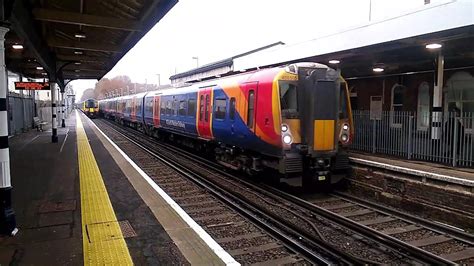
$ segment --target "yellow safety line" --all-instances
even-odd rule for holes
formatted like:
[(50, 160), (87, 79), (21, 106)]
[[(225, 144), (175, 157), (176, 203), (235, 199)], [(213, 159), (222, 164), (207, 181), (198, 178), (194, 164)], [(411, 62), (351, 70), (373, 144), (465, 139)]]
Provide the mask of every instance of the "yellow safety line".
[(133, 263), (119, 225), (99, 169), (91, 148), (79, 114), (76, 110), (77, 139), (80, 185), (82, 226), (83, 238), (84, 265), (132, 265)]

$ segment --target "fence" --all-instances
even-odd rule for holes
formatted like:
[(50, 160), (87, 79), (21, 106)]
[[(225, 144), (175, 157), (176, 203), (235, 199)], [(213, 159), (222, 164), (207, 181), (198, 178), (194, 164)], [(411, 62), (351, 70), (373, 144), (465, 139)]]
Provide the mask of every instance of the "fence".
[(355, 128), (355, 135), (351, 149), (374, 153), (378, 153), (418, 160), (429, 161), (457, 166), (470, 167), (474, 167), (474, 113), (463, 113), (459, 115), (455, 113), (443, 113), (440, 118), (441, 131), (437, 137), (430, 126), (432, 120), (432, 113), (425, 113), (418, 115), (412, 112), (405, 112), (385, 111), (375, 117), (370, 115), (370, 111), (361, 111), (355, 110), (353, 115)]
[(33, 118), (35, 111), (35, 107), (34, 102), (32, 98), (23, 97), (19, 95), (11, 94), (8, 97), (8, 111), (9, 131), (11, 135), (23, 132), (31, 128), (33, 124)]

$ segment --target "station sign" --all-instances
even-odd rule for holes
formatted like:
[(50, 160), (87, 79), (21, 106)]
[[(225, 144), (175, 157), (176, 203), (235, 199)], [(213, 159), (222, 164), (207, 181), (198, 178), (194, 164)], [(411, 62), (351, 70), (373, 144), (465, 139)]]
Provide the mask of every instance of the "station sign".
[(50, 90), (50, 86), (49, 82), (15, 82), (15, 90)]

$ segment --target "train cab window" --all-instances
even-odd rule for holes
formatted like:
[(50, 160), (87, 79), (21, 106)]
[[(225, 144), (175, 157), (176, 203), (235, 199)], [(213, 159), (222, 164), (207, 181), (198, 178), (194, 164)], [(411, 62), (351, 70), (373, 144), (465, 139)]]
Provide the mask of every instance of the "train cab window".
[(204, 97), (202, 94), (200, 97), (200, 102), (199, 117), (200, 117), (199, 120), (202, 121), (204, 116)]
[(280, 95), (280, 99), (281, 113), (283, 118), (297, 118), (298, 116), (297, 93), (297, 86), (295, 82), (284, 81), (280, 81), (279, 83)]
[(229, 102), (229, 119), (231, 120), (235, 120), (235, 108), (236, 102), (234, 97), (232, 97)]
[(205, 110), (205, 120), (206, 122), (209, 121), (210, 102), (209, 95), (206, 95)]
[(226, 99), (215, 99), (215, 107), (214, 114), (216, 119), (225, 119), (226, 113), (227, 103)]
[(247, 125), (249, 128), (253, 128), (254, 126), (254, 90), (249, 90), (248, 98), (248, 102)]
[(187, 114), (189, 116), (195, 117), (193, 116), (195, 116), (196, 108), (196, 100), (194, 99), (188, 99)]
[(340, 98), (339, 115), (339, 119), (347, 119), (348, 117), (348, 107), (347, 102), (348, 96), (348, 92), (347, 92), (345, 83), (341, 83), (340, 88)]
[(179, 103), (179, 107), (178, 114), (181, 116), (185, 116), (186, 114), (186, 101), (182, 100), (184, 101), (180, 101)]

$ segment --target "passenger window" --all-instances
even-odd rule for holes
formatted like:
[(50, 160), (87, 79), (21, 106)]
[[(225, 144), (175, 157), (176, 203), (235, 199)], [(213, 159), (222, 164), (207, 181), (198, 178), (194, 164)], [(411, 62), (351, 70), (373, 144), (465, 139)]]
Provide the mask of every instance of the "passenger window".
[(204, 97), (202, 94), (200, 97), (200, 105), (199, 116), (200, 116), (199, 120), (202, 121), (204, 116)]
[(214, 110), (215, 118), (218, 119), (225, 119), (226, 111), (226, 106), (227, 104), (226, 99), (216, 99), (215, 102), (215, 112)]
[(167, 115), (172, 115), (172, 102), (168, 100), (167, 103)]
[(173, 108), (172, 106), (173, 111), (173, 115), (176, 116), (178, 112), (178, 102), (176, 98), (174, 96), (173, 104)]
[(166, 111), (166, 102), (163, 101), (163, 99), (161, 99), (161, 103), (162, 101), (160, 108), (161, 106), (161, 114), (165, 115), (167, 114)]
[(232, 97), (229, 102), (230, 103), (229, 110), (229, 119), (231, 120), (235, 120), (235, 103), (236, 105), (235, 99), (236, 98)]
[(188, 102), (187, 115), (190, 116), (194, 117), (195, 116), (196, 108), (196, 104), (195, 99), (188, 99)]
[(178, 114), (181, 116), (185, 116), (186, 114), (186, 101), (180, 101), (179, 104), (179, 109)]
[(208, 122), (209, 120), (209, 114), (210, 104), (209, 95), (206, 95), (205, 110), (205, 121)]
[(247, 125), (249, 128), (253, 128), (254, 126), (254, 90), (250, 90), (249, 92), (248, 101), (248, 110)]

